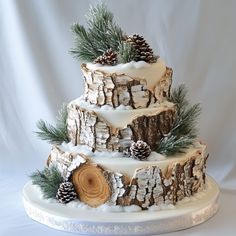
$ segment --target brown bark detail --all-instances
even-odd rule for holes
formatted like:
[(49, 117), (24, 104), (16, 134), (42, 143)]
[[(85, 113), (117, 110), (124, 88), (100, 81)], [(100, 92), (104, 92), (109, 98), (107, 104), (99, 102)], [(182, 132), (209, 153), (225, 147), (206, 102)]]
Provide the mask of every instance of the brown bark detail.
[(133, 132), (131, 128), (129, 127), (119, 130), (119, 151), (123, 152), (121, 151), (128, 149), (131, 145), (133, 141)]
[(174, 194), (175, 192), (176, 184), (172, 176), (168, 177), (164, 177), (163, 180), (163, 191), (164, 203), (169, 204), (175, 204), (176, 202), (176, 198)]
[(167, 68), (165, 73), (162, 78), (160, 78), (154, 88), (147, 88), (147, 83), (146, 79), (140, 78), (136, 78), (122, 74), (117, 74), (115, 73), (111, 74), (103, 72), (99, 70), (91, 71), (83, 64), (81, 68), (84, 75), (85, 87), (85, 95), (84, 93), (85, 100), (92, 104), (95, 104), (99, 106), (106, 105), (110, 105), (114, 107), (121, 105), (127, 106), (129, 105), (135, 108), (143, 108), (147, 107), (154, 102), (157, 101), (160, 103), (167, 100), (169, 93), (171, 85), (172, 79), (172, 68)]
[[(199, 153), (199, 154), (195, 159), (195, 161), (194, 166), (192, 170), (193, 178), (192, 189), (193, 193), (195, 193), (202, 189), (204, 185), (205, 181), (205, 171), (206, 161), (208, 157), (209, 156), (201, 153)], [(201, 156), (204, 155), (203, 157)]]
[(77, 120), (75, 120), (75, 138), (76, 136), (75, 141), (75, 147), (78, 143), (78, 139), (79, 135), (78, 133), (79, 131), (78, 127)]
[(136, 170), (136, 171), (132, 180), (129, 186), (127, 186), (127, 190), (124, 195), (123, 199), (119, 199), (118, 204), (123, 205), (133, 205), (131, 204), (139, 205), (142, 209), (146, 209), (150, 206), (152, 205), (156, 205), (164, 203), (163, 194), (163, 190), (162, 175), (161, 171), (159, 167), (151, 166), (152, 167), (143, 168)]
[(192, 189), (194, 177), (193, 176), (193, 169), (195, 165), (195, 157), (191, 158), (184, 164), (184, 186), (185, 196), (189, 197), (190, 196), (192, 195), (193, 187)]
[(111, 196), (109, 200), (109, 203), (115, 205), (117, 204), (118, 199), (123, 197), (126, 191), (126, 185), (125, 178), (121, 173), (117, 173), (108, 171), (104, 171), (104, 174), (109, 184), (111, 191)]
[(94, 164), (88, 163), (86, 163), (81, 166), (74, 171), (72, 175), (72, 180), (74, 187), (79, 199), (83, 202), (87, 204), (92, 207), (96, 207), (103, 204), (108, 201), (111, 195), (111, 190), (103, 171), (100, 167)]
[(172, 78), (173, 70), (171, 68), (167, 67), (164, 75), (157, 83), (154, 89), (155, 97), (159, 103), (160, 103), (166, 100), (167, 96), (168, 98), (170, 94), (170, 90), (172, 82)]
[(132, 122), (129, 126), (132, 131), (133, 135), (133, 139), (134, 141), (141, 140), (145, 141), (151, 148), (153, 150), (156, 148), (160, 141), (163, 136), (169, 132), (172, 126), (174, 119), (174, 111), (172, 110), (168, 110), (160, 113), (156, 115), (150, 116), (141, 116), (132, 121)]
[(174, 204), (181, 200), (185, 197), (189, 197), (198, 191), (200, 191), (204, 185), (205, 181), (205, 168), (207, 156), (200, 151), (197, 152), (191, 157), (184, 161), (171, 163), (167, 169), (163, 174), (161, 170), (158, 166), (150, 166), (145, 168), (137, 169), (130, 183), (126, 188), (126, 191), (122, 198), (118, 199), (117, 204), (120, 205), (130, 205), (134, 204), (140, 206), (143, 210), (153, 205), (168, 204)]
[(68, 112), (67, 127), (70, 140), (76, 145), (79, 144), (84, 144), (89, 146), (92, 150), (103, 151), (121, 151), (125, 150), (130, 147), (131, 143), (140, 139), (148, 143), (152, 150), (155, 149), (163, 135), (168, 133), (173, 123), (174, 117), (174, 107), (164, 107), (156, 112), (148, 115), (139, 116), (130, 123), (132, 124), (127, 124), (127, 127), (122, 129), (112, 127), (112, 126), (105, 121), (102, 117), (98, 116), (95, 112), (86, 110), (86, 109), (80, 107), (75, 103), (71, 103), (68, 107)]
[(160, 168), (156, 167), (154, 171), (153, 176), (155, 181), (155, 185), (153, 189), (153, 197), (154, 203), (152, 204), (156, 205), (159, 205), (164, 203), (164, 192), (163, 194), (164, 189), (162, 172)]
[(176, 202), (182, 200), (185, 196), (184, 180), (185, 178), (184, 170), (184, 166), (179, 163), (175, 163), (172, 170), (172, 178), (173, 178), (175, 183), (174, 192), (175, 200)]
[(208, 154), (206, 155), (205, 156), (204, 160), (203, 173), (203, 179), (205, 185), (206, 179), (206, 163), (209, 157), (209, 154)]
[[(50, 166), (56, 166), (60, 171), (62, 175), (65, 179), (70, 177), (71, 173), (72, 170), (82, 164), (88, 161), (89, 159), (90, 158), (84, 155), (84, 154), (73, 152), (66, 152), (60, 149), (61, 148), (57, 146), (53, 146), (51, 150), (51, 152), (47, 161), (47, 165)], [(76, 160), (76, 166), (74, 166), (73, 162), (76, 158), (77, 162)]]

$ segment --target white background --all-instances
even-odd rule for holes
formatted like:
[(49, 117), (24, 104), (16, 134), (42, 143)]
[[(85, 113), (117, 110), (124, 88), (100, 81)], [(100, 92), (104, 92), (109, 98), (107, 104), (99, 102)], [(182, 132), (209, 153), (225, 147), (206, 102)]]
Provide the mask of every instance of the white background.
[[(49, 145), (37, 139), (33, 133), (36, 129), (35, 124), (40, 117), (54, 123), (57, 110), (63, 102), (67, 102), (79, 96), (83, 91), (83, 83), (79, 63), (67, 52), (74, 46), (70, 27), (72, 23), (78, 21), (85, 23), (84, 15), (87, 11), (90, 4), (98, 1), (76, 0), (17, 0), (0, 0), (0, 160), (0, 235), (51, 235), (72, 235), (55, 231), (32, 221), (25, 214), (21, 200), (21, 190), (24, 184), (28, 179), (28, 175), (37, 168), (42, 169), (50, 149)], [(236, 158), (235, 154), (236, 142), (236, 15), (236, 1), (224, 0), (162, 0), (158, 1), (150, 0), (109, 0), (106, 5), (114, 12), (117, 21), (128, 34), (139, 33), (145, 37), (155, 50), (174, 70), (174, 86), (183, 82), (188, 86), (192, 102), (201, 102), (203, 110), (199, 123), (201, 139), (208, 144), (210, 155), (207, 172), (216, 179), (221, 188), (221, 208), (216, 216), (204, 224), (182, 232), (174, 233), (167, 235), (235, 235), (236, 226), (235, 221), (236, 213)]]

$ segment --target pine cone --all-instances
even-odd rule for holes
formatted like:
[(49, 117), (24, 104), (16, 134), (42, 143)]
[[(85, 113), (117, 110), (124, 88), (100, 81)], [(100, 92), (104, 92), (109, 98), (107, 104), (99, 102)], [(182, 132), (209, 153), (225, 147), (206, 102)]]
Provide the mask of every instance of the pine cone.
[(137, 61), (144, 61), (148, 63), (152, 63), (156, 62), (157, 58), (158, 57), (154, 56), (153, 51), (150, 47), (150, 46), (143, 37), (137, 34), (133, 34), (135, 35), (129, 36), (127, 37), (126, 41), (131, 44), (134, 48), (135, 52), (135, 56), (134, 60)]
[(151, 150), (149, 145), (145, 142), (141, 140), (136, 141), (138, 142), (133, 142), (130, 148), (130, 153), (132, 158), (133, 157), (135, 159), (142, 160), (140, 161), (146, 160), (149, 155), (151, 154)]
[(111, 49), (109, 49), (100, 56), (93, 61), (96, 63), (98, 63), (104, 65), (112, 65), (112, 66), (116, 64), (117, 62), (117, 53), (110, 48)]
[(72, 183), (67, 181), (62, 183), (61, 183), (57, 192), (56, 198), (60, 203), (64, 203), (64, 204), (68, 203), (73, 200), (77, 198), (77, 195), (74, 188)]

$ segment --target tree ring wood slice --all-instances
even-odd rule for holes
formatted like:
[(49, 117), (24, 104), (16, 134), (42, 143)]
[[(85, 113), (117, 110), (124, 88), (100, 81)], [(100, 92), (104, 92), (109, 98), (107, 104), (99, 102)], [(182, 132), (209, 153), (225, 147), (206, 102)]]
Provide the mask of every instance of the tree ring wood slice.
[(72, 181), (76, 192), (80, 201), (85, 203), (92, 207), (96, 207), (103, 204), (108, 201), (111, 195), (111, 191), (109, 185), (106, 178), (105, 177), (103, 172), (104, 172), (100, 167), (94, 164), (90, 163), (87, 163), (82, 165), (73, 172), (72, 177)]

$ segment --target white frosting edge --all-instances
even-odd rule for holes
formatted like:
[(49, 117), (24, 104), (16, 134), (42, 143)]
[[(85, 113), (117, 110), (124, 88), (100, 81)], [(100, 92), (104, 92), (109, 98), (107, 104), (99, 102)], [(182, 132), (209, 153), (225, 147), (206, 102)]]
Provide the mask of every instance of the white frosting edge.
[(128, 76), (136, 78), (144, 79), (146, 80), (148, 89), (151, 90), (155, 87), (156, 83), (162, 78), (166, 71), (166, 66), (165, 61), (159, 58), (156, 63), (147, 63), (144, 61), (135, 62), (133, 61), (128, 63), (115, 65), (116, 66), (109, 66), (98, 64), (91, 63), (87, 63), (86, 66), (89, 70), (94, 71), (100, 71), (111, 74), (115, 73), (118, 75), (124, 74)]
[(78, 145), (76, 146), (72, 143), (63, 143), (60, 147), (63, 151), (70, 152), (82, 153), (90, 157), (92, 161), (100, 165), (104, 168), (114, 172), (118, 172), (132, 178), (136, 170), (140, 168), (145, 168), (149, 166), (158, 166), (162, 171), (166, 171), (166, 170), (171, 163), (185, 161), (195, 155), (199, 150), (205, 153), (206, 151), (206, 145), (199, 142), (196, 142), (193, 147), (186, 150), (186, 153), (178, 154), (171, 156), (166, 157), (156, 152), (151, 152), (151, 153), (147, 160), (143, 161), (136, 160), (132, 158), (122, 156), (124, 155), (120, 152), (110, 152), (106, 151), (102, 152), (96, 152), (98, 151), (93, 152), (85, 145)]
[(110, 125), (116, 128), (120, 128), (121, 129), (126, 128), (127, 124), (129, 124), (135, 119), (138, 117), (145, 115), (151, 116), (159, 113), (164, 110), (168, 108), (174, 108), (174, 104), (170, 102), (166, 101), (156, 106), (149, 107), (147, 108), (133, 109), (131, 110), (129, 106), (121, 106), (115, 109), (110, 106), (104, 106), (102, 110), (99, 106), (89, 104), (89, 103), (84, 100), (82, 96), (77, 99), (72, 101), (69, 105), (76, 105), (80, 107), (89, 111), (94, 111), (98, 116), (99, 117), (103, 119)]
[[(44, 199), (42, 192), (38, 186), (32, 185), (31, 189), (32, 188), (33, 188), (35, 193), (33, 194), (37, 194), (37, 198), (46, 203), (51, 205), (52, 209), (55, 209), (56, 205), (62, 207), (62, 211), (75, 210), (87, 211), (96, 212), (105, 212), (110, 213), (110, 212), (114, 213), (125, 212), (144, 212), (139, 206), (135, 205), (127, 206), (113, 205), (109, 205), (109, 203), (106, 203), (96, 208), (93, 208), (82, 202), (81, 202), (77, 199), (70, 202), (65, 205), (60, 204), (56, 199)], [(207, 193), (214, 187), (214, 183), (210, 183), (212, 182), (207, 178), (203, 190), (189, 197), (186, 197), (180, 201), (178, 201), (176, 205), (168, 204), (155, 205), (151, 206), (146, 210), (152, 212), (167, 210), (168, 211), (170, 211), (180, 209), (183, 207), (190, 207), (192, 203), (196, 201), (200, 201), (205, 198), (207, 197)]]

